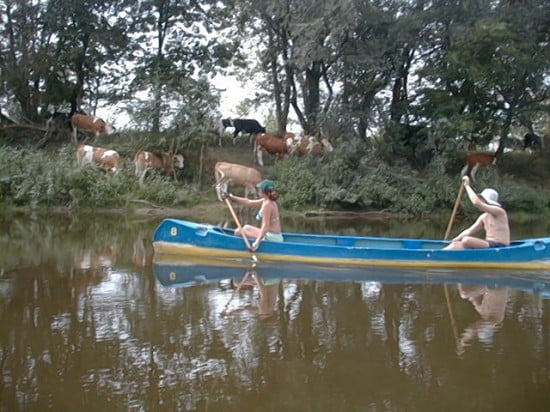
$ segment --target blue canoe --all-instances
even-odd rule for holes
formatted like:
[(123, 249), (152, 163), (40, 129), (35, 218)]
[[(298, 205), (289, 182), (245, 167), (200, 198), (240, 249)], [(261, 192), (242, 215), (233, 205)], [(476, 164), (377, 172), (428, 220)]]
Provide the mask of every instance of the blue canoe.
[[(515, 269), (537, 269), (550, 270), (550, 238), (525, 239), (514, 241), (509, 247), (454, 251), (441, 250), (449, 243), (441, 240), (325, 235), (290, 233), (283, 233), (284, 242), (263, 241), (255, 254), (260, 261), (297, 262), (307, 263), (397, 267)], [(234, 230), (207, 224), (202, 224), (176, 219), (164, 219), (154, 233), (153, 244), (156, 255), (193, 256), (245, 259), (251, 256), (245, 246), (242, 238), (234, 235)]]

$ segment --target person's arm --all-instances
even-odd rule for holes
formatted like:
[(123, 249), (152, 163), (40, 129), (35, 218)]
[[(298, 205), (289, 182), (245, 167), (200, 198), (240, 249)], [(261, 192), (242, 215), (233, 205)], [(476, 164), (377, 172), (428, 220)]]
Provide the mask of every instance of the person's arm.
[(261, 206), (262, 202), (262, 199), (256, 199), (254, 200), (243, 197), (236, 196), (228, 192), (227, 197), (231, 200), (233, 200), (239, 203), (245, 204), (249, 206)]
[(465, 187), (468, 196), (473, 206), (479, 210), (494, 215), (502, 213), (502, 208), (487, 203), (471, 188), (470, 183), (468, 176), (463, 176), (463, 183)]
[(451, 240), (454, 241), (458, 241), (462, 240), (465, 236), (469, 236), (479, 232), (479, 231), (483, 229), (483, 214), (476, 219), (476, 220), (473, 225), (466, 229), (457, 236)]

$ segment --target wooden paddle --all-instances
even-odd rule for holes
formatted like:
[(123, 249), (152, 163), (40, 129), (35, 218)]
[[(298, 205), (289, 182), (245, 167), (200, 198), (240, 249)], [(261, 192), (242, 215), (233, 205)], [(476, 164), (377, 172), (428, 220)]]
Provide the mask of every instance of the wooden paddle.
[(450, 219), (445, 233), (444, 240), (448, 240), (448, 238), (452, 229), (460, 203), (464, 192), (465, 186), (462, 182), (456, 199)]
[(254, 271), (255, 263), (253, 263), (251, 267), (247, 269), (240, 282), (236, 289), (233, 292), (230, 298), (224, 307), (224, 308), (221, 313), (223, 317), (227, 312), (228, 307), (232, 300), (233, 300), (234, 296), (238, 294), (241, 288), (248, 278)]
[[(456, 199), (450, 219), (445, 233), (444, 240), (448, 240), (458, 210), (465, 188), (464, 182), (463, 184), (462, 182)], [(452, 307), (450, 301), (450, 297), (448, 289), (448, 286), (445, 282), (444, 286), (444, 290), (446, 299), (447, 307), (449, 314), (453, 331), (454, 337), (458, 347), (459, 338), (458, 337), (458, 331), (456, 326), (456, 322), (454, 317)]]
[(248, 239), (242, 228), (241, 224), (236, 214), (228, 197), (225, 197), (225, 202), (228, 207), (237, 226), (241, 234), (245, 244), (251, 254), (251, 258), (253, 262), (257, 263), (258, 259), (254, 252), (252, 252), (252, 248)]

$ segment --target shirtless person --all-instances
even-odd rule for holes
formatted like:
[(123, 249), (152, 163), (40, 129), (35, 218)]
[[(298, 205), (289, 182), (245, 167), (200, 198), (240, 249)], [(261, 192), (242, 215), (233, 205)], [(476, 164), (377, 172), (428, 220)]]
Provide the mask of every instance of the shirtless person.
[[(470, 179), (466, 175), (462, 179), (469, 198), (473, 205), (478, 209), (483, 212), (477, 219), (472, 226), (466, 229), (453, 239), (445, 249), (452, 250), (490, 248), (508, 246), (510, 243), (510, 232), (507, 214), (498, 201), (498, 193), (493, 189), (486, 188), (478, 196), (470, 186)], [(476, 237), (470, 236), (481, 231), (485, 229), (485, 239), (481, 239)]]

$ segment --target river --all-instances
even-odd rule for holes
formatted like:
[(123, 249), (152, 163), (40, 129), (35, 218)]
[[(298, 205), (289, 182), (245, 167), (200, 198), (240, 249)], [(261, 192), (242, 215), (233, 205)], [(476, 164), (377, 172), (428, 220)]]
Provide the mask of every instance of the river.
[[(161, 218), (116, 215), (51, 213), (46, 215), (11, 214), (0, 216), (0, 411), (56, 410), (61, 411), (174, 411), (178, 410), (301, 411), (546, 411), (550, 405), (550, 272), (501, 272), (327, 268), (323, 266), (209, 261), (153, 262), (151, 237)], [(286, 231), (441, 238), (447, 222), (307, 218), (296, 217), (282, 221)], [(549, 235), (547, 218), (534, 223), (512, 226), (515, 237)]]

